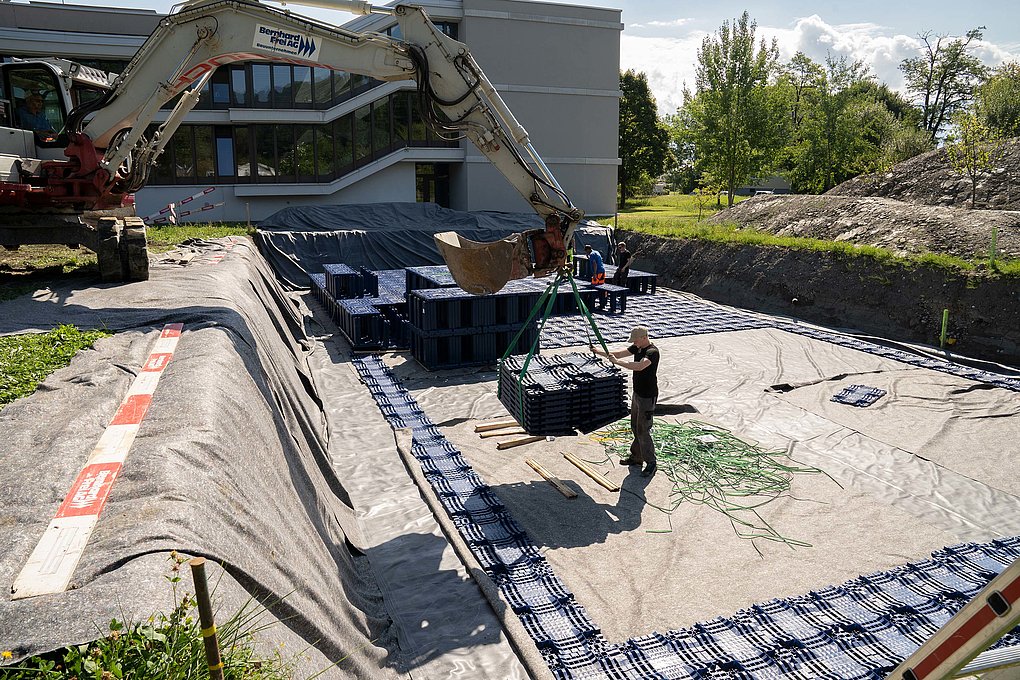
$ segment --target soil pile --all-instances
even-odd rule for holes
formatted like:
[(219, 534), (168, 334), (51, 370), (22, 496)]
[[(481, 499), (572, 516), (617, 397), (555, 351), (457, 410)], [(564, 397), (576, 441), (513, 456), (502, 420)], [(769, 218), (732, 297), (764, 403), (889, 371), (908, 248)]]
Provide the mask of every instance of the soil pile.
[(863, 175), (841, 184), (822, 196), (790, 195), (758, 196), (717, 214), (708, 221), (718, 223), (733, 223), (779, 235), (817, 238), (884, 247), (900, 254), (945, 253), (969, 259), (988, 257), (993, 230), (997, 228), (997, 252), (999, 257), (1020, 258), (1020, 137), (1002, 143), (995, 155), (995, 169), (978, 177), (976, 210), (970, 207), (971, 183), (969, 178), (953, 169), (945, 151), (941, 149), (919, 155), (895, 166), (888, 172)]
[(967, 259), (988, 257), (994, 227), (997, 227), (997, 251), (999, 257), (1020, 258), (1020, 211), (976, 210), (915, 204), (889, 198), (834, 195), (765, 195), (755, 197), (716, 214), (708, 222), (737, 224), (778, 235), (823, 239), (884, 247), (900, 254), (918, 254), (928, 252), (946, 253)]
[[(914, 157), (898, 164), (887, 172), (861, 175), (831, 189), (827, 194), (833, 196), (884, 197), (915, 204), (963, 207), (971, 208), (971, 178), (954, 170), (945, 149), (938, 149)], [(1004, 141), (993, 154), (993, 170), (977, 175), (975, 209), (1000, 210), (1020, 210), (1020, 138), (1013, 138)]]

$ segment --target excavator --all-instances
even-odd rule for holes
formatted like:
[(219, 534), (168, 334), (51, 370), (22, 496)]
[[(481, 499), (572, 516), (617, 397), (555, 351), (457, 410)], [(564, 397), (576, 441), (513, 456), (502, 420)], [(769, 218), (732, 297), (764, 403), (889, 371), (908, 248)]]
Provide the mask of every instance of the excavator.
[[(11, 248), (34, 243), (62, 243), (85, 246), (96, 252), (103, 280), (144, 280), (149, 276), (144, 222), (133, 215), (133, 193), (145, 186), (149, 172), (218, 66), (247, 61), (271, 61), (341, 70), (385, 81), (415, 80), (425, 121), (446, 139), (468, 137), (542, 217), (543, 226), (490, 243), (473, 242), (449, 231), (434, 235), (435, 240), (459, 287), (475, 295), (496, 292), (512, 279), (545, 275), (565, 266), (574, 231), (585, 214), (571, 202), (533, 146), (524, 127), (515, 118), (464, 44), (439, 31), (421, 7), (409, 4), (376, 7), (362, 0), (300, 0), (302, 4), (365, 14), (392, 14), (400, 28), (400, 39), (379, 33), (350, 31), (251, 0), (191, 0), (164, 18), (121, 73), (112, 75), (58, 58), (0, 64), (0, 246)], [(159, 110), (176, 99), (164, 122), (150, 128)]]

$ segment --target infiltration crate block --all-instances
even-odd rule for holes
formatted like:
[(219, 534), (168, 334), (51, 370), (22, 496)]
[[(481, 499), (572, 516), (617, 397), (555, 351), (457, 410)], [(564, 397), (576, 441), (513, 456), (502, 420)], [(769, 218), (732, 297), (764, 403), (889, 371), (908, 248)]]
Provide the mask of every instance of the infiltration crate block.
[(359, 297), (363, 294), (363, 279), (361, 273), (345, 264), (327, 264), (322, 266), (326, 279), (326, 288), (332, 297), (337, 300)]
[(628, 415), (625, 378), (619, 369), (591, 355), (576, 353), (550, 356), (534, 356), (522, 378), (521, 373), (527, 357), (520, 355), (510, 356), (501, 363), (499, 373), (499, 395), (502, 403), (527, 432), (533, 435), (570, 435), (576, 430), (588, 433)]

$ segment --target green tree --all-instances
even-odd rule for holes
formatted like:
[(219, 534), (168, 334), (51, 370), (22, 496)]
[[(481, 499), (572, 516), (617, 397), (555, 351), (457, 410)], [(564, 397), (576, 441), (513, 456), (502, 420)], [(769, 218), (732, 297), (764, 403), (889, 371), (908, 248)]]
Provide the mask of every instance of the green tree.
[(965, 108), (972, 101), (975, 88), (987, 74), (987, 67), (973, 54), (974, 42), (983, 39), (983, 26), (967, 32), (966, 37), (956, 37), (928, 32), (918, 35), (922, 43), (919, 49), (921, 55), (902, 60), (900, 68), (904, 75), (907, 90), (918, 99), (922, 117), (922, 127), (928, 132), (932, 142), (937, 141), (939, 133), (950, 121), (955, 113)]
[(990, 76), (977, 90), (977, 112), (983, 124), (1003, 137), (1010, 137), (1020, 135), (1020, 62), (1015, 61), (1005, 63), (993, 71)]
[(1000, 140), (994, 131), (987, 127), (974, 112), (958, 113), (954, 118), (955, 130), (947, 140), (946, 151), (950, 162), (954, 169), (967, 177), (971, 183), (971, 208), (976, 208), (976, 192), (978, 180), (981, 175), (991, 171)]
[(665, 126), (658, 118), (656, 105), (644, 73), (629, 70), (621, 74), (620, 83), (622, 94), (619, 106), (619, 142), (621, 165), (619, 169), (620, 205), (624, 207), (636, 183), (640, 182), (643, 175), (656, 177), (663, 173), (668, 155), (669, 134)]
[(789, 62), (781, 67), (781, 74), (777, 82), (777, 86), (788, 90), (785, 96), (789, 99), (790, 121), (794, 130), (799, 129), (803, 121), (805, 108), (804, 101), (808, 92), (817, 87), (824, 76), (824, 72), (821, 66), (803, 53), (798, 51)]
[(697, 149), (699, 169), (720, 179), (723, 189), (728, 190), (728, 204), (732, 206), (736, 187), (761, 173), (773, 164), (775, 154), (785, 142), (785, 113), (781, 101), (767, 85), (778, 66), (778, 48), (775, 40), (768, 46), (763, 40), (756, 45), (755, 35), (756, 25), (746, 11), (734, 23), (724, 22), (716, 34), (705, 37), (697, 54), (696, 93), (684, 90), (684, 118), (689, 126), (685, 134), (692, 140)]
[(867, 135), (875, 129), (875, 118), (867, 115), (875, 113), (852, 91), (854, 86), (870, 78), (867, 67), (860, 61), (849, 61), (846, 57), (834, 58), (829, 56), (815, 86), (807, 93), (808, 105), (802, 126), (803, 150), (800, 166), (804, 187), (817, 192), (823, 192), (866, 169), (868, 156), (878, 145), (870, 144)]

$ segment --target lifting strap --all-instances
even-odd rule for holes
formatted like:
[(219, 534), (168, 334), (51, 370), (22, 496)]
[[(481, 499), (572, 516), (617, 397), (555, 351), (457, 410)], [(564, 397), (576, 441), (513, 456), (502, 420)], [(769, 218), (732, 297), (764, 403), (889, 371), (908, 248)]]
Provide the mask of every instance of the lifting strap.
[[(499, 361), (500, 366), (510, 356), (525, 331), (538, 314), (539, 310), (544, 309), (535, 339), (527, 355), (517, 379), (518, 384), (521, 388), (519, 392), (521, 403), (521, 409), (523, 413), (523, 380), (532, 359), (537, 352), (542, 331), (553, 310), (559, 291), (559, 287), (564, 279), (569, 279), (571, 286), (575, 303), (587, 322), (585, 329), (587, 334), (588, 326), (590, 326), (604, 351), (608, 352), (607, 346), (590, 311), (581, 298), (574, 278), (560, 270), (543, 292)], [(501, 382), (498, 382), (497, 393), (498, 398), (502, 396)]]

